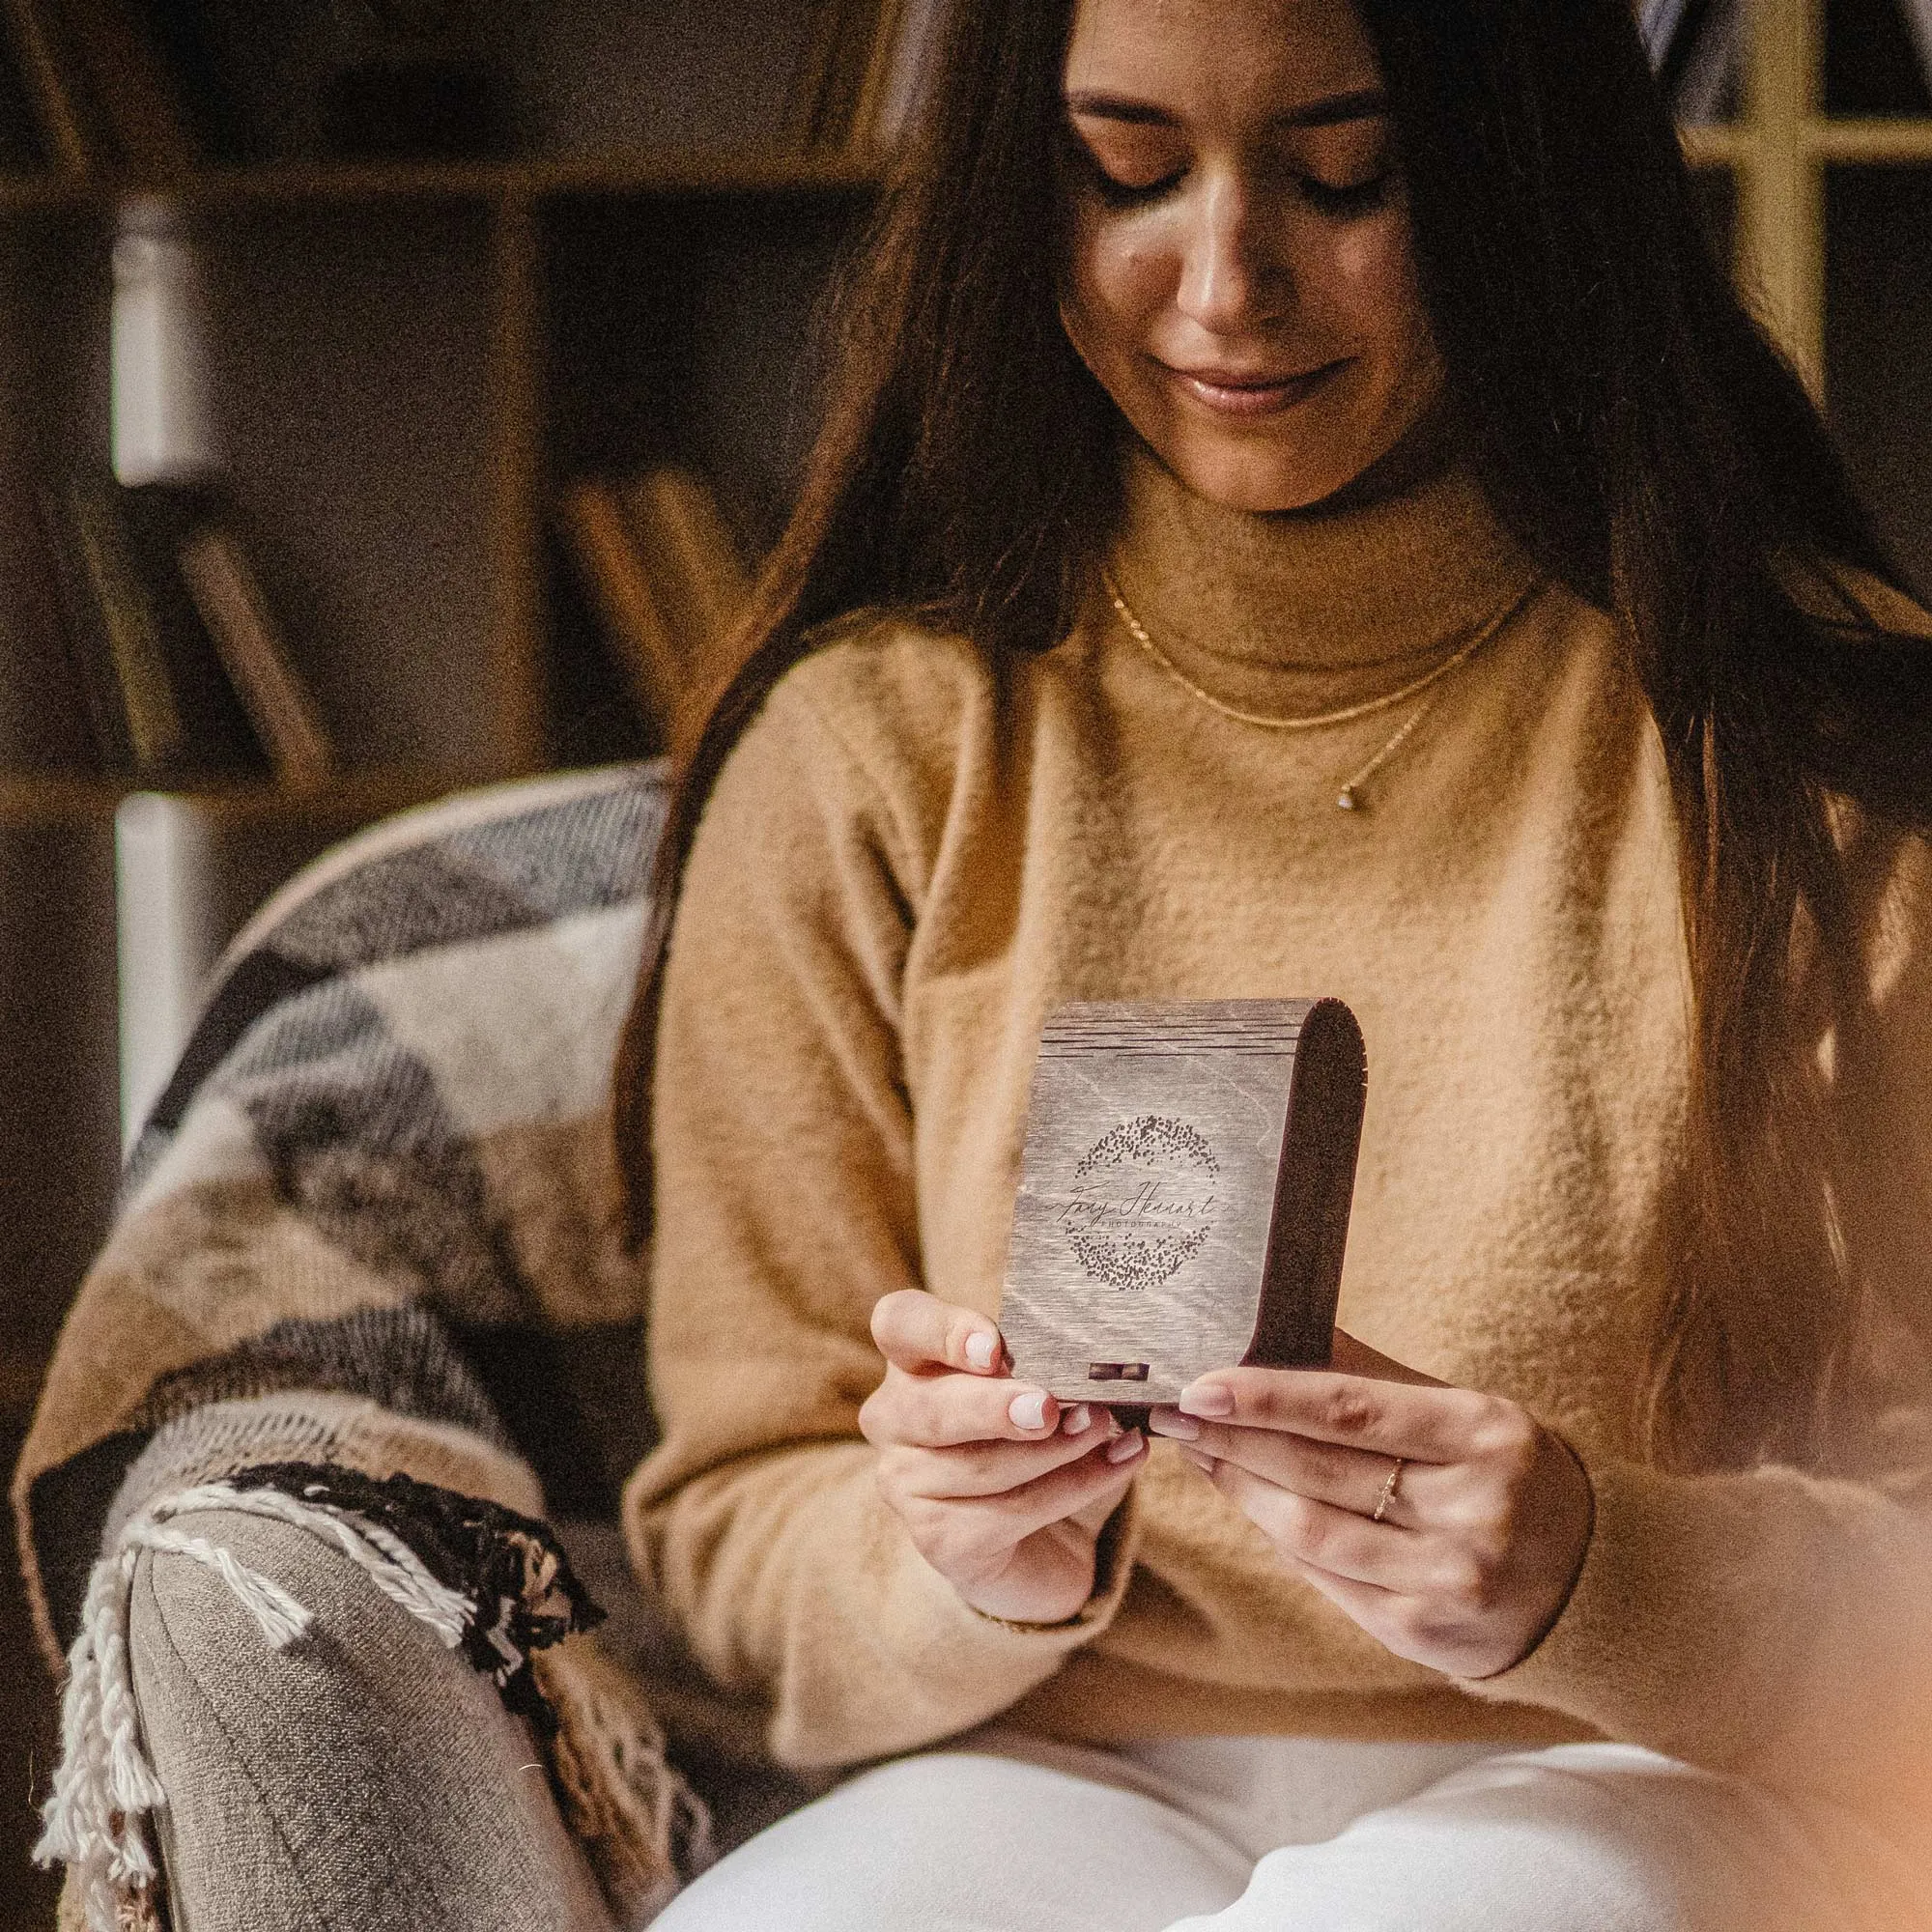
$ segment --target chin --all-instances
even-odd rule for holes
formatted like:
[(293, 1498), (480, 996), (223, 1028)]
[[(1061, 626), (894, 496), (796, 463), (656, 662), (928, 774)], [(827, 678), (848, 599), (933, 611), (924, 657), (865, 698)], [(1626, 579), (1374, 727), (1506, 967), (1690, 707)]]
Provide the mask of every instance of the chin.
[(1253, 515), (1305, 510), (1347, 488), (1399, 440), (1402, 425), (1376, 412), (1364, 422), (1359, 412), (1319, 408), (1295, 411), (1296, 419), (1238, 428), (1201, 419), (1196, 412), (1144, 408), (1135, 426), (1171, 471), (1194, 494), (1221, 507)]
[(1185, 486), (1197, 495), (1224, 508), (1256, 515), (1304, 510), (1342, 491), (1371, 465), (1378, 451), (1333, 453), (1317, 459), (1305, 454), (1245, 448), (1220, 449), (1186, 446), (1157, 452)]

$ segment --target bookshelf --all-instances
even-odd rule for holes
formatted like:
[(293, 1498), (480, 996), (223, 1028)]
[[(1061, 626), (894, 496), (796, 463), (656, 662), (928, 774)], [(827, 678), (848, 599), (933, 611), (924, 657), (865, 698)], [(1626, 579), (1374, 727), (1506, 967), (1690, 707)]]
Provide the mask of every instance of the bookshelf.
[[(497, 57), (518, 64), (510, 155), (480, 159), (215, 161), (160, 176), (71, 165), (0, 173), (0, 827), (86, 843), (90, 860), (61, 866), (77, 904), (126, 784), (85, 776), (84, 732), (45, 695), (60, 681), (44, 599), (34, 598), (34, 480), (108, 459), (114, 234), (135, 205), (159, 203), (202, 268), (213, 443), (287, 643), (337, 742), (345, 776), (298, 800), (267, 783), (217, 788), (222, 836), (298, 850), (303, 821), (322, 838), (452, 787), (650, 747), (603, 666), (554, 536), (557, 485), (580, 469), (678, 456), (704, 469), (753, 545), (776, 532), (807, 437), (796, 376), (823, 282), (878, 178), (868, 158), (786, 153), (771, 143), (815, 18), (811, 0), (771, 0), (701, 22), (674, 0), (618, 11), (557, 0), (519, 12)], [(98, 1239), (111, 1202), (116, 1157), (96, 1068), (73, 1089), (74, 1112), (5, 1171), (9, 1204), (44, 1201), (59, 1174), (71, 1235), (1, 1254), (16, 1296), (58, 1310)], [(0, 1068), (48, 1034), (46, 1001), (112, 1013), (109, 922), (49, 921), (58, 961), (10, 975)], [(301, 81), (294, 70), (256, 77), (268, 98)]]
[[(210, 432), (257, 572), (342, 757), (342, 775), (303, 797), (256, 782), (211, 786), (196, 797), (216, 894), (198, 945), (229, 932), (301, 860), (362, 823), (465, 784), (648, 751), (653, 743), (613, 676), (558, 540), (554, 509), (561, 485), (582, 472), (677, 458), (704, 469), (752, 545), (777, 532), (810, 425), (799, 398), (810, 324), (841, 243), (870, 204), (879, 170), (867, 156), (784, 152), (787, 93), (821, 10), (817, 0), (758, 0), (713, 11), (662, 0), (612, 10), (582, 0), (487, 11), (506, 42), (489, 52), (516, 74), (508, 149), (485, 158), (217, 160), (163, 174), (61, 164), (0, 170), (0, 1263), (9, 1321), (0, 1359), (0, 1449), (10, 1468), (59, 1319), (110, 1217), (122, 1142), (115, 814), (135, 786), (91, 774), (84, 724), (47, 695), (64, 680), (35, 555), (37, 480), (109, 460), (114, 238), (134, 206), (158, 200), (202, 270)], [(24, 1865), (51, 1747), (48, 1694), (31, 1668), (0, 1699), (7, 1790), (0, 1830), (17, 1877), (0, 1927), (51, 1923), (51, 1886)], [(305, 0), (262, 0), (261, 44), (301, 45), (292, 21), (331, 13)], [(262, 100), (304, 85), (294, 52), (260, 80)], [(0, 1577), (0, 1617), (25, 1628), (11, 1560)]]

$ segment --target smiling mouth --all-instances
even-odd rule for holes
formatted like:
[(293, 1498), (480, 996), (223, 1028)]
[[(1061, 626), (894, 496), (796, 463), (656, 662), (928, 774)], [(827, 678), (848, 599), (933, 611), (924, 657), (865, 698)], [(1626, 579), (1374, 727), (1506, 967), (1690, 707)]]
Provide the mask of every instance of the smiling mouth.
[(1300, 374), (1241, 376), (1210, 371), (1192, 372), (1161, 364), (1184, 393), (1214, 412), (1225, 415), (1248, 416), (1264, 415), (1292, 408), (1315, 394), (1348, 364), (1344, 358)]

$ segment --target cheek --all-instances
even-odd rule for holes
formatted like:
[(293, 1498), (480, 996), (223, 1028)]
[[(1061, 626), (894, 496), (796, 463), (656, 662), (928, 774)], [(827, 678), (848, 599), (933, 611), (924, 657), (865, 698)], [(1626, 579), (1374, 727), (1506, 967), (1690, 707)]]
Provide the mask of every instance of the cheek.
[(1173, 277), (1166, 254), (1151, 237), (1088, 229), (1074, 232), (1065, 306), (1080, 346), (1090, 356), (1133, 354), (1144, 348), (1150, 325), (1162, 306)]
[(1429, 334), (1405, 223), (1366, 225), (1338, 238), (1332, 259), (1332, 288), (1337, 304), (1356, 337), (1382, 360), (1400, 364), (1428, 353)]

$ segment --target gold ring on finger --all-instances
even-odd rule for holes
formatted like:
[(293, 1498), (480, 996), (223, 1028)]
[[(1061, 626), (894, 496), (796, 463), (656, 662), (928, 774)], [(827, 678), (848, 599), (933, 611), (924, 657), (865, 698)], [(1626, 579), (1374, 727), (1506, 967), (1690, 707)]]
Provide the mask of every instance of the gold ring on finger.
[(1389, 1506), (1396, 1494), (1406, 1463), (1406, 1458), (1396, 1457), (1383, 1484), (1370, 1520), (1373, 1523), (1379, 1523), (1383, 1520)]

